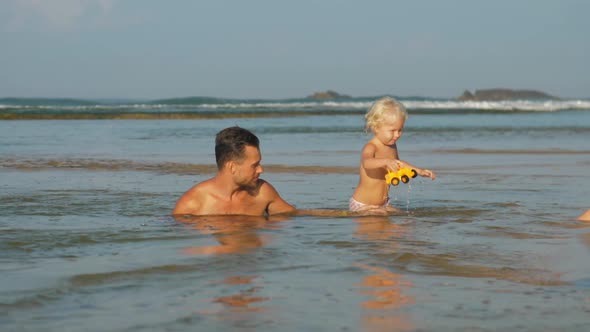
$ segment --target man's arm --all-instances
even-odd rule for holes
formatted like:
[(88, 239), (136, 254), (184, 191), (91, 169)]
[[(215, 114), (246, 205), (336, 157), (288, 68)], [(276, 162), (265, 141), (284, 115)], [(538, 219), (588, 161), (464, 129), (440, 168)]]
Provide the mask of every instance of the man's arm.
[(331, 217), (354, 217), (373, 216), (394, 215), (399, 214), (399, 211), (377, 211), (373, 210), (361, 211), (353, 211), (338, 209), (298, 209), (294, 215), (301, 216), (308, 216)]
[(299, 209), (295, 212), (297, 216), (309, 216), (332, 217), (347, 217), (352, 215), (356, 215), (353, 212), (347, 210), (325, 209)]
[(264, 199), (268, 199), (269, 203), (267, 207), (267, 213), (269, 216), (279, 214), (287, 214), (294, 213), (297, 209), (282, 199), (277, 190), (269, 183), (265, 181), (262, 186), (261, 190), (261, 194)]

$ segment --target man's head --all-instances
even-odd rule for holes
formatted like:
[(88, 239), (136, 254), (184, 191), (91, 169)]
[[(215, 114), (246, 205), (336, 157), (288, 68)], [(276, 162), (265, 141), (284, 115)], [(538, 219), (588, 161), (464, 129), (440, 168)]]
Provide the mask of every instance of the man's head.
[(253, 133), (246, 129), (235, 126), (224, 129), (217, 133), (215, 143), (215, 149), (216, 163), (219, 170), (223, 169), (228, 161), (233, 161), (239, 163), (243, 161), (246, 156), (246, 146), (254, 147), (259, 151), (259, 139)]
[(253, 189), (258, 187), (260, 174), (264, 171), (261, 165), (261, 156), (259, 148), (259, 140), (254, 134), (247, 130), (236, 126), (224, 129), (217, 134), (215, 150), (218, 169), (226, 174), (230, 175), (236, 185), (245, 188)]

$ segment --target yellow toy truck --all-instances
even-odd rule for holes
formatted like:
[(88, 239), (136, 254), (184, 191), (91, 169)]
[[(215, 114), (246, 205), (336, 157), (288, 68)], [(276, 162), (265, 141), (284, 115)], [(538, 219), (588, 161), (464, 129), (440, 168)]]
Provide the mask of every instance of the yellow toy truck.
[(400, 182), (407, 183), (409, 182), (410, 178), (414, 178), (418, 175), (416, 171), (416, 170), (408, 168), (402, 168), (397, 171), (389, 171), (385, 176), (386, 183), (395, 186), (397, 186)]

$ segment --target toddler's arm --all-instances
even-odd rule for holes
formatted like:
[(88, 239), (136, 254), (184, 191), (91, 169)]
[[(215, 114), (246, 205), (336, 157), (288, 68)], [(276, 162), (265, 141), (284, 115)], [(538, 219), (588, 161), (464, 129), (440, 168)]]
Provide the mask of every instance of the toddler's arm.
[(364, 169), (371, 169), (384, 168), (389, 171), (396, 171), (400, 169), (401, 165), (400, 161), (397, 158), (397, 148), (394, 151), (395, 158), (379, 158), (375, 157), (376, 152), (376, 148), (373, 144), (369, 143), (363, 149), (361, 156), (361, 163)]
[(432, 179), (432, 180), (436, 179), (436, 175), (432, 170), (419, 168), (404, 161), (400, 160), (398, 160), (400, 167), (404, 168), (408, 168), (416, 170), (417, 174), (423, 177), (428, 177)]

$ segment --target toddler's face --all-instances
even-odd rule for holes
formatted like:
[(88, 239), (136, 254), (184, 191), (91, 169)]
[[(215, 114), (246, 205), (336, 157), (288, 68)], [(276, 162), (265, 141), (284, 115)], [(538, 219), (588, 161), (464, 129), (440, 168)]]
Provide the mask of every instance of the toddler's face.
[(400, 116), (396, 116), (393, 114), (387, 114), (381, 123), (374, 129), (374, 133), (377, 138), (385, 145), (391, 145), (395, 144), (398, 139), (402, 136), (405, 120)]

